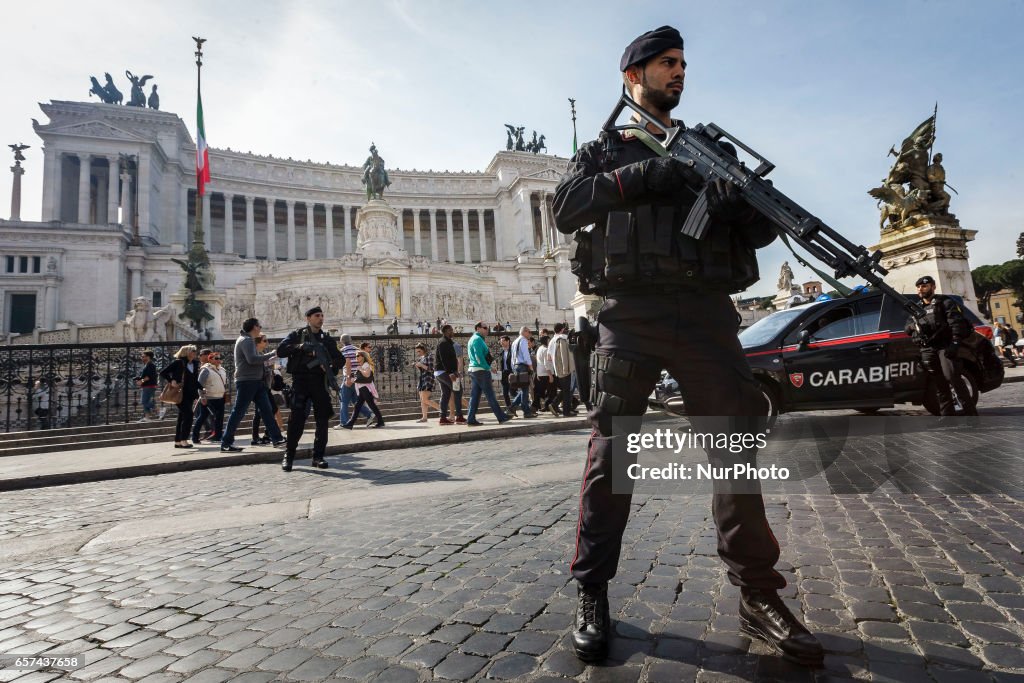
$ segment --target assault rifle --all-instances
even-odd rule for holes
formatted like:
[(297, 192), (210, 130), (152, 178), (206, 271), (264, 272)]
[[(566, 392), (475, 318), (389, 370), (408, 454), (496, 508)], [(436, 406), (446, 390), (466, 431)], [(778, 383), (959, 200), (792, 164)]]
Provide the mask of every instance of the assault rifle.
[(340, 388), (337, 381), (335, 371), (332, 367), (330, 359), (325, 346), (315, 337), (308, 334), (308, 328), (303, 331), (301, 342), (301, 349), (307, 351), (312, 351), (314, 355), (313, 359), (307, 362), (307, 368), (311, 368), (320, 367), (325, 374), (325, 386), (336, 393)]
[(577, 319), (576, 329), (568, 334), (568, 341), (574, 357), (581, 400), (589, 406), (591, 390), (591, 378), (590, 374), (591, 356), (596, 346), (598, 339), (597, 327), (592, 326), (587, 318), (582, 316)]
[[(667, 127), (624, 92), (603, 128), (608, 133), (630, 132), (659, 155), (675, 157), (707, 181), (722, 178), (735, 183), (744, 199), (775, 226), (785, 241), (792, 240), (815, 258), (834, 270), (836, 278), (858, 276), (897, 301), (918, 321), (926, 313), (918, 302), (911, 300), (885, 283), (881, 278), (889, 272), (879, 264), (882, 252), (869, 253), (865, 247), (852, 243), (774, 187), (766, 177), (776, 166), (748, 146), (713, 123), (701, 124), (688, 128), (677, 126)], [(683, 234), (699, 240), (705, 236), (709, 222), (706, 194), (702, 188), (682, 228)], [(717, 142), (723, 138), (743, 150), (759, 163), (755, 169), (748, 168), (745, 163), (725, 152)], [(620, 125), (616, 122), (627, 107), (639, 118)], [(648, 128), (656, 130), (664, 139), (652, 135)]]

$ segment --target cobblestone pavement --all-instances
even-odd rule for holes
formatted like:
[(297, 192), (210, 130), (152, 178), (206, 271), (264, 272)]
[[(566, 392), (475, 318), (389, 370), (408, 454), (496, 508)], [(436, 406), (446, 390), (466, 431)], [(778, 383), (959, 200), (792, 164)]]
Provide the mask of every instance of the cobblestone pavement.
[[(578, 484), (585, 435), (567, 433), (445, 447), (414, 449), (332, 459), (326, 474), (305, 470), (286, 475), (270, 464), (5, 493), (0, 514), (0, 542), (85, 533), (84, 539), (145, 517), (171, 531), (177, 518), (202, 513), (213, 519), (227, 508), (381, 492), (403, 486), (421, 487), (423, 495), (330, 510), (329, 514), (147, 538), (123, 547), (55, 547), (30, 560), (0, 558), (0, 653), (85, 654), (88, 666), (65, 674), (0, 670), (0, 681), (104, 680), (162, 682), (369, 680), (391, 682), (435, 680), (722, 681), (757, 680), (1024, 681), (1024, 561), (1023, 504), (1005, 495), (904, 494), (890, 483), (870, 493), (833, 495), (810, 479), (766, 499), (769, 517), (783, 550), (780, 567), (790, 584), (783, 594), (827, 645), (825, 669), (813, 673), (792, 667), (737, 632), (737, 591), (726, 583), (706, 495), (637, 494), (611, 596), (617, 634), (607, 666), (585, 667), (572, 655), (565, 639), (575, 601), (566, 571), (574, 541)], [(556, 481), (432, 496), (432, 484), (560, 465), (576, 471)], [(987, 394), (982, 406), (1019, 414), (1024, 385)], [(933, 451), (957, 439), (939, 434), (928, 447)]]

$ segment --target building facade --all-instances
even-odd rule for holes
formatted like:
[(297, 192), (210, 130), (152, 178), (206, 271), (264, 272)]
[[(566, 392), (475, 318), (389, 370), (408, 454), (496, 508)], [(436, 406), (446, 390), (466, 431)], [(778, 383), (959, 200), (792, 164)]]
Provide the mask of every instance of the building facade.
[[(568, 240), (555, 231), (549, 201), (568, 159), (522, 152), (498, 152), (480, 172), (389, 171), (391, 184), (384, 199), (397, 227), (395, 249), (383, 253), (363, 250), (372, 225), (361, 226), (367, 204), (360, 167), (299, 161), (210, 148), (211, 181), (198, 207), (214, 275), (214, 290), (205, 296), (215, 315), (210, 334), (232, 337), (243, 319), (255, 314), (268, 323), (270, 333), (281, 333), (302, 321), (302, 312), (312, 301), (324, 307), (329, 323), (354, 333), (381, 332), (396, 318), (403, 334), (422, 322), (443, 318), (456, 325), (470, 325), (476, 320), (541, 324), (571, 319), (576, 283), (568, 268)], [(72, 326), (105, 326), (122, 319), (140, 296), (159, 308), (182, 300), (183, 272), (174, 259), (184, 259), (196, 227), (195, 145), (184, 122), (174, 113), (109, 104), (55, 101), (39, 105), (49, 122), (33, 122), (44, 149), (41, 221), (0, 221), (0, 331), (7, 335)]]

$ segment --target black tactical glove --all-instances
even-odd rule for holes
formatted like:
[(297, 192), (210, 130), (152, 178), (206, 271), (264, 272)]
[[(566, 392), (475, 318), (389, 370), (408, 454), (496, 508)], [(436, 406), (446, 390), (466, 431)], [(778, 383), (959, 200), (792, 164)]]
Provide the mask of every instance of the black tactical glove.
[(727, 222), (752, 217), (753, 212), (751, 206), (741, 197), (739, 187), (733, 182), (718, 177), (708, 182), (705, 192), (709, 213), (713, 218)]
[(641, 166), (645, 185), (648, 190), (660, 193), (674, 193), (686, 186), (698, 189), (703, 183), (703, 178), (689, 166), (673, 157), (658, 157), (637, 163)]
[(952, 342), (944, 351), (946, 358), (952, 360), (957, 359), (959, 356), (958, 350), (959, 350), (959, 342)]

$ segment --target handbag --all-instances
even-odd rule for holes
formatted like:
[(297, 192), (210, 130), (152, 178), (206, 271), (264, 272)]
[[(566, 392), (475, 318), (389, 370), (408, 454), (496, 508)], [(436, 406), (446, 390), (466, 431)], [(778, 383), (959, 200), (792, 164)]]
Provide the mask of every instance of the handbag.
[(177, 405), (181, 403), (183, 395), (183, 388), (181, 384), (173, 385), (169, 383), (164, 386), (159, 397), (159, 401), (162, 403)]
[(513, 372), (509, 374), (508, 380), (510, 387), (514, 387), (518, 388), (525, 387), (529, 387), (531, 382), (531, 373), (528, 371), (523, 371), (519, 372)]

